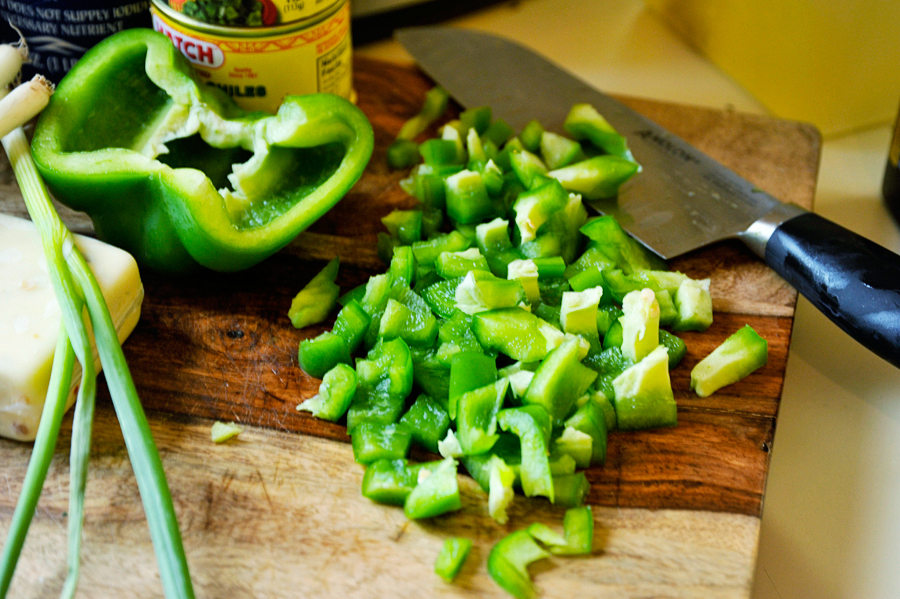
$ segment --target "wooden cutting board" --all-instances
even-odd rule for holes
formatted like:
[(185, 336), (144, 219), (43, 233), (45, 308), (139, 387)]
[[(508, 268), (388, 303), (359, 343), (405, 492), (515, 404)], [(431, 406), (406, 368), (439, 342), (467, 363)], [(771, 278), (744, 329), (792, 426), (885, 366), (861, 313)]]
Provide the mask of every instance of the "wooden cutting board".
[[(464, 509), (428, 522), (408, 522), (399, 508), (377, 505), (360, 496), (362, 468), (355, 464), (343, 426), (316, 420), (294, 406), (316, 392), (319, 383), (298, 369), (296, 351), (299, 341), (329, 328), (331, 324), (295, 331), (286, 316), (291, 297), (335, 254), (343, 260), (338, 282), (345, 291), (384, 269), (373, 251), (380, 218), (394, 208), (414, 205), (397, 183), (405, 174), (387, 169), (384, 152), (405, 119), (417, 112), (431, 82), (411, 67), (357, 58), (354, 71), (360, 106), (374, 123), (377, 147), (366, 175), (339, 205), (289, 247), (258, 266), (238, 274), (207, 273), (178, 281), (143, 272), (146, 294), (141, 321), (124, 347), (165, 466), (199, 598), (507, 596), (488, 578), (485, 563), (490, 547), (506, 534), (537, 520), (559, 527), (563, 511), (540, 499), (515, 498), (508, 525), (499, 525), (487, 516), (486, 497), (468, 477), (460, 475)], [(610, 434), (607, 464), (588, 470), (596, 524), (593, 555), (585, 558), (551, 559), (531, 568), (542, 597), (748, 597), (754, 570), (762, 506), (797, 294), (741, 246), (725, 242), (673, 261), (671, 267), (695, 277), (711, 277), (716, 323), (704, 334), (684, 333), (689, 354), (671, 374), (680, 416), (677, 429)], [(140, 500), (112, 407), (103, 387), (98, 407), (86, 509), (81, 597), (160, 597), (162, 593)], [(810, 125), (742, 114), (624, 98), (626, 103), (667, 127), (777, 197), (811, 208), (819, 157), (819, 135)], [(58, 594), (65, 575), (65, 528), (68, 486), (69, 415), (9, 596), (37, 599)], [(702, 400), (688, 389), (690, 368), (730, 334), (747, 322), (769, 341), (770, 362), (745, 380)], [(0, 439), (0, 539), (5, 537), (32, 446)], [(445, 584), (431, 569), (444, 539), (453, 534), (474, 539), (474, 549), (455, 585)], [(0, 179), (0, 212), (26, 215), (7, 163)], [(247, 429), (234, 441), (216, 446), (208, 433), (215, 419), (242, 422)], [(75, 232), (92, 233), (89, 219), (61, 208), (67, 222)]]

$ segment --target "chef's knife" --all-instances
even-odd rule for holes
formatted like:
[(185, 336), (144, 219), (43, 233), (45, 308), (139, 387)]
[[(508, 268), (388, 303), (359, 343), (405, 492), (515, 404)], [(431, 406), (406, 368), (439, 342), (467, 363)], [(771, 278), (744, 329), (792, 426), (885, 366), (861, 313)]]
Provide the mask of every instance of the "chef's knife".
[(550, 131), (562, 132), (562, 124), (573, 103), (591, 103), (626, 139), (642, 171), (621, 187), (617, 199), (590, 204), (601, 213), (613, 215), (628, 232), (660, 256), (667, 259), (727, 238), (738, 238), (833, 321), (862, 344), (896, 366), (900, 366), (900, 256), (799, 206), (782, 202), (759, 189), (665, 129), (521, 45), (491, 34), (450, 27), (417, 27), (396, 31), (396, 39), (408, 50), (425, 73), (445, 89), (464, 107), (491, 106), (494, 117), (504, 119), (517, 131), (534, 118)]

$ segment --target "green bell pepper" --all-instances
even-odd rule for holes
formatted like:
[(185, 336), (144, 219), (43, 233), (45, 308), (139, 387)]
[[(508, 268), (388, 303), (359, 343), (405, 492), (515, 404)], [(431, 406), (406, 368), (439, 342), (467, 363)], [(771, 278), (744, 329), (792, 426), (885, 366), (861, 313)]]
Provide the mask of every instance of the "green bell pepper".
[(300, 342), (298, 350), (298, 360), (300, 368), (309, 375), (316, 378), (321, 378), (338, 364), (349, 364), (351, 357), (347, 344), (341, 336), (331, 332), (324, 332), (312, 339), (305, 339)]
[(61, 82), (36, 127), (32, 148), (36, 165), (54, 196), (68, 207), (89, 213), (99, 238), (128, 250), (140, 263), (162, 272), (186, 272), (201, 266), (224, 272), (248, 268), (276, 252), (335, 205), (360, 178), (373, 151), (373, 129), (363, 113), (349, 101), (327, 93), (286, 97), (277, 115), (244, 112), (217, 88), (199, 83), (186, 59), (164, 35), (148, 29), (130, 29), (111, 36), (87, 52)]
[(450, 418), (445, 407), (428, 395), (421, 394), (414, 402), (407, 412), (400, 418), (399, 422), (407, 426), (411, 431), (413, 441), (422, 447), (434, 453), (438, 453), (438, 442), (445, 437), (450, 425)]
[(548, 447), (552, 424), (549, 414), (539, 405), (527, 405), (519, 408), (507, 408), (498, 412), (497, 421), (502, 430), (512, 432), (519, 438), (521, 446), (521, 460), (520, 475), (523, 491), (527, 497), (542, 495), (554, 502), (554, 494), (551, 469), (548, 457)]
[(462, 506), (457, 477), (457, 461), (452, 458), (446, 458), (435, 469), (421, 469), (418, 473), (418, 482), (407, 497), (404, 503), (404, 514), (411, 519), (431, 518), (452, 511), (460, 510)]
[(495, 358), (480, 351), (465, 351), (456, 353), (451, 359), (448, 396), (449, 400), (448, 412), (451, 419), (457, 419), (458, 399), (463, 395), (487, 385), (491, 385), (497, 381), (497, 370)]
[(515, 360), (526, 362), (534, 362), (544, 359), (550, 351), (561, 345), (565, 338), (564, 334), (550, 324), (522, 308), (502, 308), (474, 314), (472, 330), (479, 343), (485, 348), (497, 350)]
[(496, 583), (512, 595), (518, 599), (529, 599), (536, 596), (536, 591), (527, 570), (527, 566), (533, 562), (550, 557), (549, 553), (542, 548), (526, 530), (518, 530), (505, 537), (494, 546), (488, 558), (488, 572)]
[(707, 397), (722, 387), (735, 383), (766, 364), (768, 360), (768, 342), (748, 325), (744, 325), (696, 365), (691, 371), (691, 387), (699, 397)]
[(340, 288), (335, 282), (339, 266), (339, 258), (336, 257), (329, 262), (322, 271), (315, 275), (309, 282), (293, 299), (288, 314), (293, 326), (298, 329), (323, 322), (328, 316), (330, 312), (337, 304)]
[(351, 444), (356, 462), (365, 465), (381, 460), (405, 459), (407, 455), (412, 438), (412, 431), (403, 423), (384, 423), (372, 421), (367, 421), (359, 424), (351, 432)]
[(457, 434), (463, 454), (479, 454), (488, 452), (496, 441), (497, 415), (504, 401), (509, 383), (508, 379), (502, 378), (493, 383), (465, 393), (458, 398), (457, 419)]
[(472, 541), (468, 539), (455, 537), (446, 539), (436, 560), (434, 568), (436, 573), (448, 582), (452, 582), (456, 577), (464, 563), (472, 547)]
[(381, 342), (369, 351), (366, 358), (357, 360), (356, 369), (358, 380), (358, 390), (347, 412), (347, 430), (351, 433), (357, 425), (367, 420), (385, 423), (392, 423), (398, 421), (405, 406), (405, 402), (412, 389), (413, 383), (413, 366), (410, 349), (400, 337), (389, 341)]
[(660, 345), (639, 362), (628, 368), (613, 380), (615, 408), (619, 430), (635, 430), (677, 426), (677, 409), (669, 377), (667, 348)]
[(412, 463), (405, 459), (385, 459), (377, 460), (367, 466), (362, 480), (361, 491), (363, 496), (375, 502), (402, 506), (409, 495), (418, 482), (419, 472), (423, 469), (433, 470), (439, 466), (441, 461), (421, 463)]
[(358, 381), (356, 373), (348, 364), (339, 363), (325, 374), (318, 393), (297, 406), (297, 411), (309, 411), (316, 417), (334, 422), (341, 418), (348, 408), (356, 392)]
[(523, 404), (531, 404), (543, 407), (556, 424), (568, 416), (575, 403), (588, 389), (597, 377), (597, 372), (581, 363), (587, 354), (587, 342), (577, 336), (567, 337), (559, 347), (552, 350), (539, 366), (522, 399)]
[(543, 523), (533, 523), (526, 530), (531, 536), (545, 545), (550, 553), (554, 555), (583, 555), (591, 553), (593, 546), (593, 531), (594, 525), (592, 512), (590, 506), (574, 507), (567, 510), (564, 516), (563, 527), (564, 531), (562, 535)]

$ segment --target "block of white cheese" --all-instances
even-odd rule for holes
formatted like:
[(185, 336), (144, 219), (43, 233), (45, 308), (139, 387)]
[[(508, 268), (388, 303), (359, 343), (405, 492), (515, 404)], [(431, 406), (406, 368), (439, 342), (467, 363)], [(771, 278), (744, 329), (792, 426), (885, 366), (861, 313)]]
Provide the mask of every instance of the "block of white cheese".
[[(61, 311), (54, 293), (39, 234), (31, 221), (0, 214), (0, 436), (25, 441), (34, 440), (48, 388), (54, 352), (61, 324)], [(75, 242), (89, 263), (107, 302), (120, 341), (124, 341), (137, 324), (144, 293), (137, 265), (131, 254), (92, 238), (77, 236)], [(76, 359), (76, 370), (73, 376), (67, 407), (71, 407), (81, 378)], [(95, 364), (99, 373), (101, 365), (94, 348)]]

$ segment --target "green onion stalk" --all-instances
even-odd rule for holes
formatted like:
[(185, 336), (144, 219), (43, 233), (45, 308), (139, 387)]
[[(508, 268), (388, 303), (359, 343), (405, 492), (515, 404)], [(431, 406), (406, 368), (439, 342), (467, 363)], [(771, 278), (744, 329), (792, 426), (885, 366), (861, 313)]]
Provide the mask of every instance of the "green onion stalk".
[[(192, 598), (194, 594), (174, 509), (161, 462), (102, 292), (84, 257), (74, 242), (74, 237), (61, 221), (32, 159), (29, 144), (21, 126), (45, 107), (53, 88), (37, 76), (30, 82), (0, 93), (0, 135), (30, 215), (39, 232), (55, 293), (62, 312), (62, 321), (54, 356), (48, 392), (23, 486), (0, 558), (0, 598), (6, 597), (51, 461), (65, 410), (76, 358), (81, 365), (81, 380), (74, 412), (70, 458), (70, 496), (68, 516), (68, 539), (67, 576), (60, 596), (66, 598), (73, 597), (78, 583), (86, 481), (96, 395), (96, 370), (85, 316), (89, 318), (99, 356), (142, 498), (166, 596), (170, 598)], [(4, 86), (17, 76), (22, 59), (7, 46), (0, 46), (0, 85)]]

